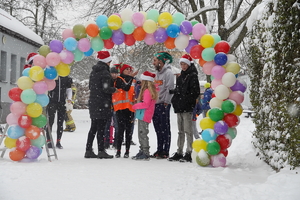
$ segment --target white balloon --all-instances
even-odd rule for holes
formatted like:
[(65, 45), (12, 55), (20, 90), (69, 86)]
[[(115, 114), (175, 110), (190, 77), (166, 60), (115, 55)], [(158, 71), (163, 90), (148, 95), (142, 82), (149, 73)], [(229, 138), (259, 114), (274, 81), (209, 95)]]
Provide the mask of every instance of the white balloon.
[(215, 107), (220, 108), (221, 108), (221, 107), (223, 100), (218, 99), (218, 98), (215, 97), (211, 99), (209, 103), (211, 109), (212, 108), (217, 108)]
[(216, 87), (215, 92), (216, 97), (221, 100), (226, 99), (228, 98), (230, 94), (230, 90), (224, 85), (220, 85)]
[(132, 16), (134, 13), (131, 9), (127, 8), (126, 8), (120, 12), (120, 15), (123, 22), (127, 21), (131, 21), (132, 23)]
[(222, 84), (228, 87), (230, 87), (234, 85), (236, 81), (236, 77), (232, 72), (229, 72), (225, 73), (222, 77)]
[(185, 35), (179, 35), (175, 40), (175, 42), (174, 42), (177, 49), (182, 50), (186, 48), (188, 46), (189, 42), (189, 36)]
[(232, 54), (227, 54), (227, 63), (230, 62), (236, 62), (237, 60), (237, 58)]

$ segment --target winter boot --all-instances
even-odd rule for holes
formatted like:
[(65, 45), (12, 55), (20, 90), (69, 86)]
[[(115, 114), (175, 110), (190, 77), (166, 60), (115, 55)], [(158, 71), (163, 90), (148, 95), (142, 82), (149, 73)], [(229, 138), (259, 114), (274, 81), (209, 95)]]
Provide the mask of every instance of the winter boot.
[(84, 157), (85, 158), (97, 158), (98, 156), (94, 153), (92, 149), (90, 150), (86, 150)]
[(63, 147), (60, 142), (57, 142), (56, 144), (56, 148), (61, 149), (63, 149)]
[(131, 159), (138, 160), (146, 160), (146, 161), (150, 160), (150, 156), (146, 154), (142, 151), (140, 150), (138, 154)]
[(47, 142), (48, 149), (49, 148), (53, 148), (52, 145), (52, 143), (51, 142)]
[(118, 150), (115, 156), (116, 158), (120, 158), (121, 152), (122, 151)]
[(152, 158), (157, 158), (160, 153), (161, 155), (161, 152), (157, 151), (154, 153), (152, 153), (154, 154), (149, 156)]
[(160, 152), (156, 158), (159, 159), (165, 159), (169, 158), (169, 153), (168, 153), (164, 151), (161, 152), (161, 154)]
[(105, 151), (99, 151), (98, 154), (98, 158), (101, 159), (111, 159), (115, 156), (107, 154), (107, 152)]
[(177, 153), (174, 153), (172, 157), (168, 158), (168, 161), (178, 161), (183, 158), (183, 155), (176, 152)]
[(184, 157), (179, 160), (181, 162), (192, 162), (191, 153), (187, 152), (188, 153), (185, 153)]
[(124, 155), (124, 158), (129, 158), (129, 151), (126, 151)]

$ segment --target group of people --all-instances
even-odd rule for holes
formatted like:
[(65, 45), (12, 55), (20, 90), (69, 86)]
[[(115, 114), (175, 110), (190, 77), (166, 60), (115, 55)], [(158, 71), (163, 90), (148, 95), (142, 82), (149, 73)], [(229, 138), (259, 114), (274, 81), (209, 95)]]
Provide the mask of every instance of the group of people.
[[(125, 64), (116, 64), (112, 69), (110, 66), (112, 59), (108, 51), (100, 51), (97, 55), (97, 64), (93, 66), (89, 81), (90, 96), (89, 101), (89, 110), (91, 121), (91, 126), (88, 134), (86, 146), (85, 158), (92, 158), (109, 159), (115, 157), (106, 153), (105, 144), (108, 127), (110, 127), (112, 118), (117, 130), (115, 136), (116, 158), (121, 157), (122, 144), (125, 133), (125, 151), (122, 157), (127, 158), (129, 157), (133, 128), (135, 118), (138, 122), (138, 137), (140, 145), (140, 151), (131, 159), (140, 160), (149, 160), (150, 158), (167, 159), (171, 161), (192, 162), (191, 157), (193, 138), (195, 131), (193, 128), (194, 119), (205, 109), (196, 110), (200, 95), (200, 88), (197, 70), (190, 56), (186, 54), (181, 57), (179, 62), (182, 70), (175, 83), (174, 76), (170, 65), (173, 60), (172, 56), (166, 52), (159, 52), (154, 55), (153, 64), (156, 70), (156, 74), (146, 71), (140, 75), (140, 84), (137, 91), (137, 81), (136, 76), (139, 71), (134, 71), (132, 66)], [(171, 138), (170, 115), (171, 104), (173, 105), (174, 111), (177, 115), (178, 130), (177, 151), (171, 156), (169, 155)], [(150, 122), (153, 121), (153, 123), (157, 138), (157, 149), (151, 156), (148, 135)], [(98, 154), (95, 154), (92, 148), (94, 139), (97, 135)], [(186, 136), (187, 146), (185, 151), (183, 150)]]

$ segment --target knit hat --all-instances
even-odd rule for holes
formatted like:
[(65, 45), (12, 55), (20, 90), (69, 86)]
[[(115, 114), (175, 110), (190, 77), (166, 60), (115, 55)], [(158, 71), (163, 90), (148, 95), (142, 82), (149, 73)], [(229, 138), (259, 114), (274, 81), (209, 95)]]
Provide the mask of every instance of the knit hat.
[(119, 69), (118, 71), (117, 67), (113, 67), (111, 68), (110, 69), (110, 73), (119, 73)]
[(125, 64), (120, 64), (121, 68), (120, 69), (120, 74), (122, 74), (125, 69), (130, 68), (131, 68), (131, 70), (134, 68), (129, 65)]
[(189, 65), (190, 67), (192, 60), (192, 58), (187, 54), (184, 55), (180, 58), (179, 63), (183, 62)]
[(140, 79), (143, 80), (152, 81), (153, 82), (156, 75), (155, 74), (148, 71), (146, 71), (142, 74), (141, 75)]
[(160, 60), (164, 63), (172, 63), (173, 59), (171, 55), (169, 53), (165, 52), (159, 52), (153, 55), (156, 57), (158, 57), (156, 58)]
[(204, 88), (210, 88), (211, 84), (207, 82), (207, 83), (204, 84)]
[(105, 63), (109, 63), (108, 62), (112, 61), (112, 59), (109, 52), (107, 51), (99, 51), (97, 54), (97, 58), (100, 62), (101, 61)]
[(33, 61), (34, 57), (38, 55), (37, 53), (31, 52), (33, 53), (29, 53), (27, 57), (27, 63), (31, 63), (29, 62)]

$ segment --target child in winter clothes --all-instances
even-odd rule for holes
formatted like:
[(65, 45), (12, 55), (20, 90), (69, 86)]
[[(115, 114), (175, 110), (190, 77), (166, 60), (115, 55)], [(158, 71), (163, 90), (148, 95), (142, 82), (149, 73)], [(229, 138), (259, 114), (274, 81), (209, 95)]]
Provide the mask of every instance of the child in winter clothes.
[(148, 135), (149, 131), (148, 127), (154, 114), (155, 104), (158, 97), (158, 93), (154, 84), (154, 82), (155, 74), (154, 74), (147, 71), (141, 75), (141, 81), (142, 79), (140, 93), (138, 98), (137, 101), (139, 102), (132, 107), (136, 110), (136, 117), (138, 120), (138, 135), (140, 146), (140, 151), (131, 159), (140, 160), (149, 160), (150, 156), (149, 155), (149, 139), (147, 135)]
[(192, 131), (194, 135), (195, 139), (199, 139), (200, 138), (199, 133), (197, 129), (197, 117), (202, 113), (201, 104), (201, 96), (202, 96), (204, 95), (200, 95), (196, 101), (196, 104), (193, 110), (192, 123)]

